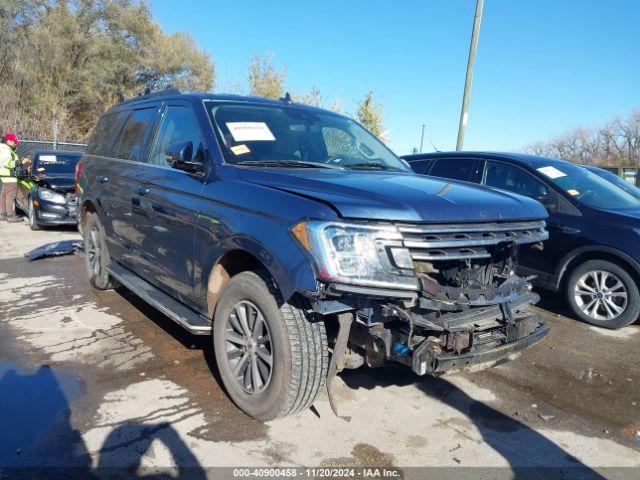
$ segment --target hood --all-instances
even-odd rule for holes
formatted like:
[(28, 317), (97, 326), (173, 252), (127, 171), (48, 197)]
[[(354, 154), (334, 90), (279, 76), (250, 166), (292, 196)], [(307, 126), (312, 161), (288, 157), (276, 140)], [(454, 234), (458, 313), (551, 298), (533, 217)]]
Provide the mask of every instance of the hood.
[(57, 175), (55, 176), (44, 176), (35, 180), (38, 186), (42, 187), (62, 193), (65, 193), (73, 191), (75, 187), (75, 179), (73, 175)]
[(436, 179), (409, 173), (392, 172), (312, 169), (253, 169), (239, 170), (240, 178), (249, 182), (278, 189), (320, 201), (333, 207), (344, 218), (412, 222), (476, 222), (542, 219), (547, 218), (547, 212), (541, 204), (531, 199), (466, 183)]

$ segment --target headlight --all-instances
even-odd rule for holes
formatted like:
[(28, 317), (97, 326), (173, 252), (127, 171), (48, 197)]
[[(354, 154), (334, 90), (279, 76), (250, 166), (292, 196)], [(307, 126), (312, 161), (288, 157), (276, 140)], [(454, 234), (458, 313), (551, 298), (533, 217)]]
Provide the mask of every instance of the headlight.
[(417, 281), (412, 272), (413, 266), (409, 251), (403, 246), (401, 233), (393, 226), (385, 225), (374, 226), (352, 223), (313, 221), (305, 221), (294, 226), (291, 231), (304, 248), (311, 253), (315, 261), (320, 279), (324, 281), (387, 288), (414, 290), (418, 289)]
[(66, 204), (66, 199), (63, 195), (41, 187), (38, 191), (38, 196), (43, 200), (55, 203), (62, 204)]

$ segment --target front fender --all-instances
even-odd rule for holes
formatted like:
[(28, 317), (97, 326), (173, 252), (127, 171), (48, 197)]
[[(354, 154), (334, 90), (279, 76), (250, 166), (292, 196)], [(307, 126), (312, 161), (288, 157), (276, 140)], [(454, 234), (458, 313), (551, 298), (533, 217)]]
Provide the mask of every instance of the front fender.
[(572, 251), (563, 257), (555, 271), (555, 289), (559, 288), (571, 262), (581, 255), (599, 253), (614, 256), (625, 262), (632, 268), (636, 275), (640, 276), (640, 264), (630, 255), (620, 250), (611, 247), (598, 245), (587, 246), (582, 247)]
[(290, 233), (288, 225), (276, 225), (267, 217), (252, 217), (250, 232), (245, 232), (220, 239), (219, 234), (220, 223), (211, 223), (211, 219), (205, 219), (198, 215), (195, 249), (195, 288), (196, 302), (205, 312), (207, 308), (207, 288), (210, 275), (217, 263), (229, 252), (238, 251), (249, 253), (261, 263), (273, 278), (284, 300), (288, 301), (296, 291), (316, 292), (318, 287), (315, 273), (310, 260)]

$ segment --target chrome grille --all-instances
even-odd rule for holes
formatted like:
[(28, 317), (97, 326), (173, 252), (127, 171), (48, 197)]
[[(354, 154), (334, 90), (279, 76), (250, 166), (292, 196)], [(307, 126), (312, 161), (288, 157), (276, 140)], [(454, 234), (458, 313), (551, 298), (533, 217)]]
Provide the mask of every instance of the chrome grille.
[(419, 225), (401, 224), (397, 226), (403, 237), (403, 243), (410, 251), (413, 260), (426, 261), (489, 258), (491, 254), (488, 248), (503, 243), (529, 244), (546, 240), (548, 236), (545, 221), (488, 223), (436, 225)]

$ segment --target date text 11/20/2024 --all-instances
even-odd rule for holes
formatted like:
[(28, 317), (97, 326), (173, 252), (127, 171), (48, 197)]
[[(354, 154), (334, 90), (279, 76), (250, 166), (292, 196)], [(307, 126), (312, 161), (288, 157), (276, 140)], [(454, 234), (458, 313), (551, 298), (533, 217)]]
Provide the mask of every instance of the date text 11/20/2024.
[(233, 478), (240, 478), (259, 477), (274, 478), (280, 477), (283, 478), (400, 478), (401, 474), (399, 469), (391, 468), (325, 468), (320, 467), (318, 468), (238, 468), (233, 470)]

